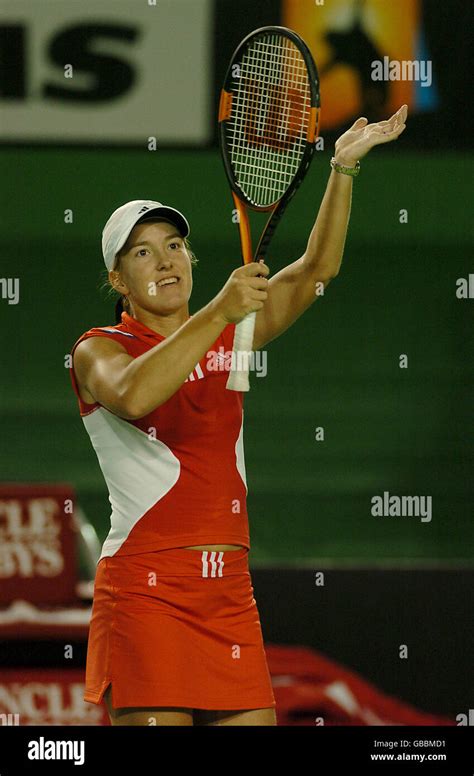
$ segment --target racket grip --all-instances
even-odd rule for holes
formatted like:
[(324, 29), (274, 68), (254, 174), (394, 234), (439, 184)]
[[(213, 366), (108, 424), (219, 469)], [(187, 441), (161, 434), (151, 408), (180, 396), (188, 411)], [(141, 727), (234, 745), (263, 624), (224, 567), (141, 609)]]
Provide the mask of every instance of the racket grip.
[(231, 369), (226, 385), (226, 389), (237, 391), (247, 391), (250, 389), (249, 378), (249, 364), (252, 348), (254, 335), (256, 312), (252, 312), (239, 322), (235, 329), (233, 346), (232, 365), (236, 367)]

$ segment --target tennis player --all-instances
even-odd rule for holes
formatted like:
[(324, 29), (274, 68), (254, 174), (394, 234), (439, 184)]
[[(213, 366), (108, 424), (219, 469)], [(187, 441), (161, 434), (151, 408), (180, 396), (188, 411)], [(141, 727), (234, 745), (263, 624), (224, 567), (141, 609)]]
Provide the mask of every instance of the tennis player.
[(103, 230), (102, 248), (110, 284), (120, 296), (123, 307), (118, 324), (89, 329), (74, 344), (71, 377), (82, 419), (98, 458), (109, 492), (112, 523), (97, 566), (87, 657), (85, 700), (97, 705), (105, 700), (112, 725), (276, 725), (275, 704), (248, 564), (250, 544), (246, 499), (247, 491), (243, 441), (243, 393), (226, 390), (228, 359), (224, 369), (215, 367), (232, 349), (235, 325), (252, 311), (257, 311), (254, 349), (260, 349), (288, 328), (316, 300), (315, 284), (328, 284), (339, 272), (349, 219), (353, 176), (358, 172), (360, 159), (375, 145), (396, 139), (405, 130), (406, 104), (390, 120), (371, 125), (362, 117), (336, 142), (329, 183), (303, 256), (268, 280), (269, 268), (263, 263), (252, 263), (234, 270), (220, 292), (203, 308), (190, 317), (188, 305), (192, 289), (193, 255), (187, 238), (191, 230), (185, 216), (174, 208), (149, 199), (127, 202), (112, 213)]

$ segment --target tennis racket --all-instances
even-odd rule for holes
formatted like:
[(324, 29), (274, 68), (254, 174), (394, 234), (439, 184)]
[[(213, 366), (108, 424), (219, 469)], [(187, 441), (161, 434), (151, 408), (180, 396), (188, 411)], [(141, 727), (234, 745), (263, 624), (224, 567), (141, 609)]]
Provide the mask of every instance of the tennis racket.
[[(220, 150), (237, 213), (242, 255), (245, 264), (264, 258), (277, 225), (288, 203), (303, 180), (312, 159), (318, 134), (320, 107), (319, 82), (316, 65), (306, 44), (293, 30), (280, 26), (261, 27), (249, 34), (240, 44), (232, 56), (221, 93), (218, 118)], [(254, 335), (256, 313), (252, 312), (238, 323), (235, 329), (231, 367), (226, 386), (229, 390), (249, 391), (249, 368)], [(249, 209), (269, 214), (254, 255), (248, 214)]]

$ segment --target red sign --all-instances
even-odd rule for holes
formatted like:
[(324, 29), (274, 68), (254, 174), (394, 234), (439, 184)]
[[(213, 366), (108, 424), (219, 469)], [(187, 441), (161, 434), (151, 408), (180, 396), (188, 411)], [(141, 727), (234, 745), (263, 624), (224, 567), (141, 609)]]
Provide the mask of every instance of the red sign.
[(76, 538), (73, 522), (75, 495), (72, 487), (66, 484), (31, 484), (5, 483), (0, 486), (0, 604), (8, 604), (15, 600), (23, 600), (38, 604), (69, 604), (78, 600), (75, 589), (77, 577), (75, 548)]
[(84, 685), (84, 671), (77, 669), (50, 670), (36, 669), (8, 669), (0, 671), (0, 725), (111, 725), (104, 703), (97, 705), (83, 701)]

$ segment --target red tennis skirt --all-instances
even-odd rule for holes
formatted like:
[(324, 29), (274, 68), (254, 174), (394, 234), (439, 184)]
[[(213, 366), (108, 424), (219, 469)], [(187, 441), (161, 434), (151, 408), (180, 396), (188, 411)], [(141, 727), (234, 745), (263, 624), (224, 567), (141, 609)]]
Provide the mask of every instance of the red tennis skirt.
[(112, 683), (112, 708), (137, 707), (177, 707), (212, 710), (235, 710), (275, 707), (275, 700), (265, 654), (260, 621), (248, 566), (248, 549), (223, 552), (181, 549), (163, 550), (128, 556), (105, 557), (98, 562), (88, 644), (84, 700), (99, 705), (106, 689)]

